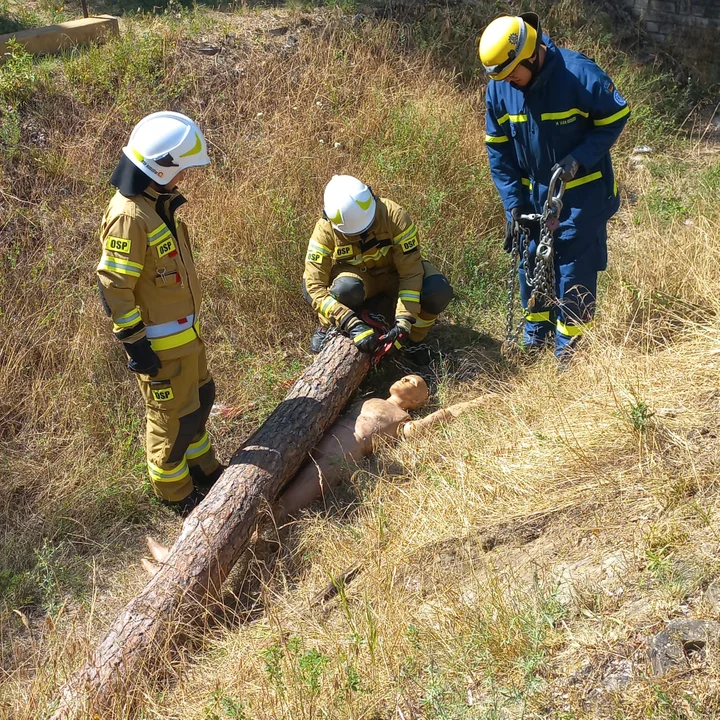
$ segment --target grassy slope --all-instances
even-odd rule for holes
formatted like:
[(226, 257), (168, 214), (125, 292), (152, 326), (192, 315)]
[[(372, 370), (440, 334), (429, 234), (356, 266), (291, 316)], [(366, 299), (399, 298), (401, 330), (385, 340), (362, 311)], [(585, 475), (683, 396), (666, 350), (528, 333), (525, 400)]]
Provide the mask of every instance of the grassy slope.
[[(4, 473), (0, 555), (0, 717), (38, 718), (58, 683), (81, 658), (118, 608), (143, 582), (138, 562), (145, 532), (172, 539), (179, 523), (154, 503), (144, 484), (139, 400), (94, 294), (95, 230), (118, 149), (138, 116), (165, 107), (186, 110), (205, 126), (216, 159), (211, 171), (190, 177), (185, 215), (193, 231), (205, 294), (204, 324), (222, 402), (241, 412), (212, 426), (224, 458), (284, 394), (284, 388), (309, 360), (303, 348), (314, 321), (296, 290), (305, 246), (326, 180), (335, 171), (355, 172), (407, 206), (420, 225), (427, 252), (450, 274), (459, 294), (443, 336), (456, 345), (476, 341), (436, 374), (440, 402), (491, 391), (499, 394), (485, 408), (424, 440), (381, 452), (377, 463), (353, 475), (351, 505), (308, 514), (277, 549), (268, 530), (246, 575), (231, 588), (242, 597), (236, 621), (216, 628), (201, 653), (166, 693), (147, 695), (146, 718), (305, 717), (583, 717), (593, 706), (612, 717), (708, 717), (718, 680), (708, 668), (661, 681), (650, 677), (642, 642), (671, 616), (707, 616), (701, 593), (718, 569), (716, 397), (718, 220), (713, 200), (720, 188), (718, 155), (696, 139), (676, 139), (666, 116), (682, 109), (663, 78), (612, 47), (609, 31), (566, 2), (548, 20), (554, 35), (598, 58), (630, 99), (635, 115), (615, 154), (626, 203), (611, 232), (611, 268), (604, 278), (599, 322), (580, 364), (557, 379), (551, 360), (514, 374), (487, 349), (501, 332), (503, 258), (498, 251), (500, 212), (484, 158), (481, 83), (468, 72), (454, 78), (447, 65), (469, 53), (483, 15), (442, 17), (422, 27), (351, 22), (351, 16), (290, 10), (232, 15), (196, 11), (125, 17), (123, 39), (104, 48), (34, 65), (19, 59), (2, 71), (0, 274), (0, 451)], [(320, 610), (309, 605), (313, 593), (358, 559), (363, 571), (342, 597)], [(634, 681), (621, 695), (591, 693), (624, 659), (632, 663)], [(657, 149), (641, 165), (628, 161), (630, 147), (647, 142)], [(297, 46), (265, 30), (290, 24)], [(217, 57), (197, 52), (204, 40), (225, 45)]]

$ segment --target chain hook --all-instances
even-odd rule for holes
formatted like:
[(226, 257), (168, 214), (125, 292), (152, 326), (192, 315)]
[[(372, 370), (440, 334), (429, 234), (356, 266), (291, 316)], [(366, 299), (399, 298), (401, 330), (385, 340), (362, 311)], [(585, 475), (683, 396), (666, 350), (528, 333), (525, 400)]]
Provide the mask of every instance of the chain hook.
[(562, 200), (565, 190), (565, 183), (561, 180), (562, 168), (557, 168), (551, 177), (546, 200), (541, 214), (523, 215), (521, 219), (540, 222), (540, 233), (535, 254), (535, 262), (532, 271), (529, 252), (530, 236), (526, 228), (515, 222), (513, 229), (513, 242), (507, 287), (508, 293), (506, 324), (506, 337), (501, 350), (502, 356), (511, 357), (516, 356), (519, 337), (525, 321), (521, 319), (516, 327), (514, 319), (515, 298), (518, 266), (521, 259), (524, 263), (527, 283), (532, 290), (528, 305), (528, 310), (533, 311), (537, 308), (551, 306), (555, 301), (554, 234), (560, 224), (560, 216), (563, 206)]

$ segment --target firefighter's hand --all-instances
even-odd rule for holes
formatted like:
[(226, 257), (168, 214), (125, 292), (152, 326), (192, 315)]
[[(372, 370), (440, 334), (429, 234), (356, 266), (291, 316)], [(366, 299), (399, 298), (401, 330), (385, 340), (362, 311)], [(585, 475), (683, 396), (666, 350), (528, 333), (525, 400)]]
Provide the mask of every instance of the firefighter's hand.
[(569, 182), (575, 177), (579, 168), (579, 164), (572, 155), (567, 155), (556, 164), (551, 170), (551, 175), (553, 175), (559, 167), (562, 171), (560, 178), (563, 182)]
[(374, 353), (378, 346), (378, 336), (374, 329), (352, 314), (346, 319), (341, 328), (352, 340), (355, 345), (361, 352), (370, 354)]
[(525, 207), (515, 207), (510, 212), (512, 220), (507, 222), (505, 239), (503, 248), (506, 253), (511, 253), (513, 244), (515, 224), (519, 225), (528, 231), (530, 231), (530, 221), (522, 220), (520, 215), (532, 213), (532, 211)]
[(147, 337), (144, 337), (132, 343), (123, 343), (127, 354), (129, 358), (128, 365), (128, 369), (137, 374), (145, 374), (151, 377), (156, 376), (161, 366), (160, 359), (152, 348), (150, 342)]
[(404, 316), (395, 318), (395, 325), (384, 335), (380, 339), (380, 343), (390, 342), (398, 348), (402, 348), (405, 342), (409, 337), (412, 326), (415, 322), (415, 318), (411, 317)]

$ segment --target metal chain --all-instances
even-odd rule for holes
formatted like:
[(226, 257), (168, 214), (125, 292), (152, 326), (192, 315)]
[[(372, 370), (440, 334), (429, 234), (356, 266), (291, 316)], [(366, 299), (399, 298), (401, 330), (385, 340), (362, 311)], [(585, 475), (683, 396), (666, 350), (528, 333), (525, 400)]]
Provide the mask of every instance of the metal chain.
[[(520, 219), (529, 222), (540, 222), (541, 231), (534, 258), (534, 266), (531, 271), (530, 242), (530, 234), (527, 228), (518, 221), (511, 221), (513, 237), (507, 287), (506, 332), (501, 352), (504, 357), (514, 357), (519, 348), (518, 342), (526, 319), (515, 320), (515, 306), (518, 294), (518, 273), (520, 257), (522, 257), (527, 284), (532, 290), (527, 309), (531, 312), (536, 309), (551, 307), (557, 303), (555, 291), (554, 244), (554, 234), (560, 225), (559, 218), (563, 207), (562, 198), (565, 188), (564, 183), (559, 179), (562, 171), (559, 167), (552, 176), (548, 190), (548, 194), (541, 214), (520, 215)], [(559, 182), (559, 190), (554, 191)]]

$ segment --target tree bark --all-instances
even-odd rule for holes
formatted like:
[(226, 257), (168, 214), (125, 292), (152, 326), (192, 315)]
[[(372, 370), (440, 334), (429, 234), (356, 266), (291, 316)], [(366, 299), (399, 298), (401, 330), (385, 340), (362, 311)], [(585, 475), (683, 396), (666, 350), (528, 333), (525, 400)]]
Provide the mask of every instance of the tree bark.
[(88, 662), (61, 688), (59, 702), (51, 720), (91, 717), (121, 717), (142, 691), (142, 683), (156, 670), (157, 658), (167, 658), (183, 641), (181, 629), (197, 622), (209, 602), (217, 598), (224, 580), (247, 546), (259, 514), (277, 495), (338, 415), (369, 369), (369, 357), (359, 353), (348, 339), (332, 333), (323, 350), (261, 427), (234, 455), (229, 466), (203, 502), (185, 521), (181, 532), (166, 561), (138, 595), (125, 606)]

